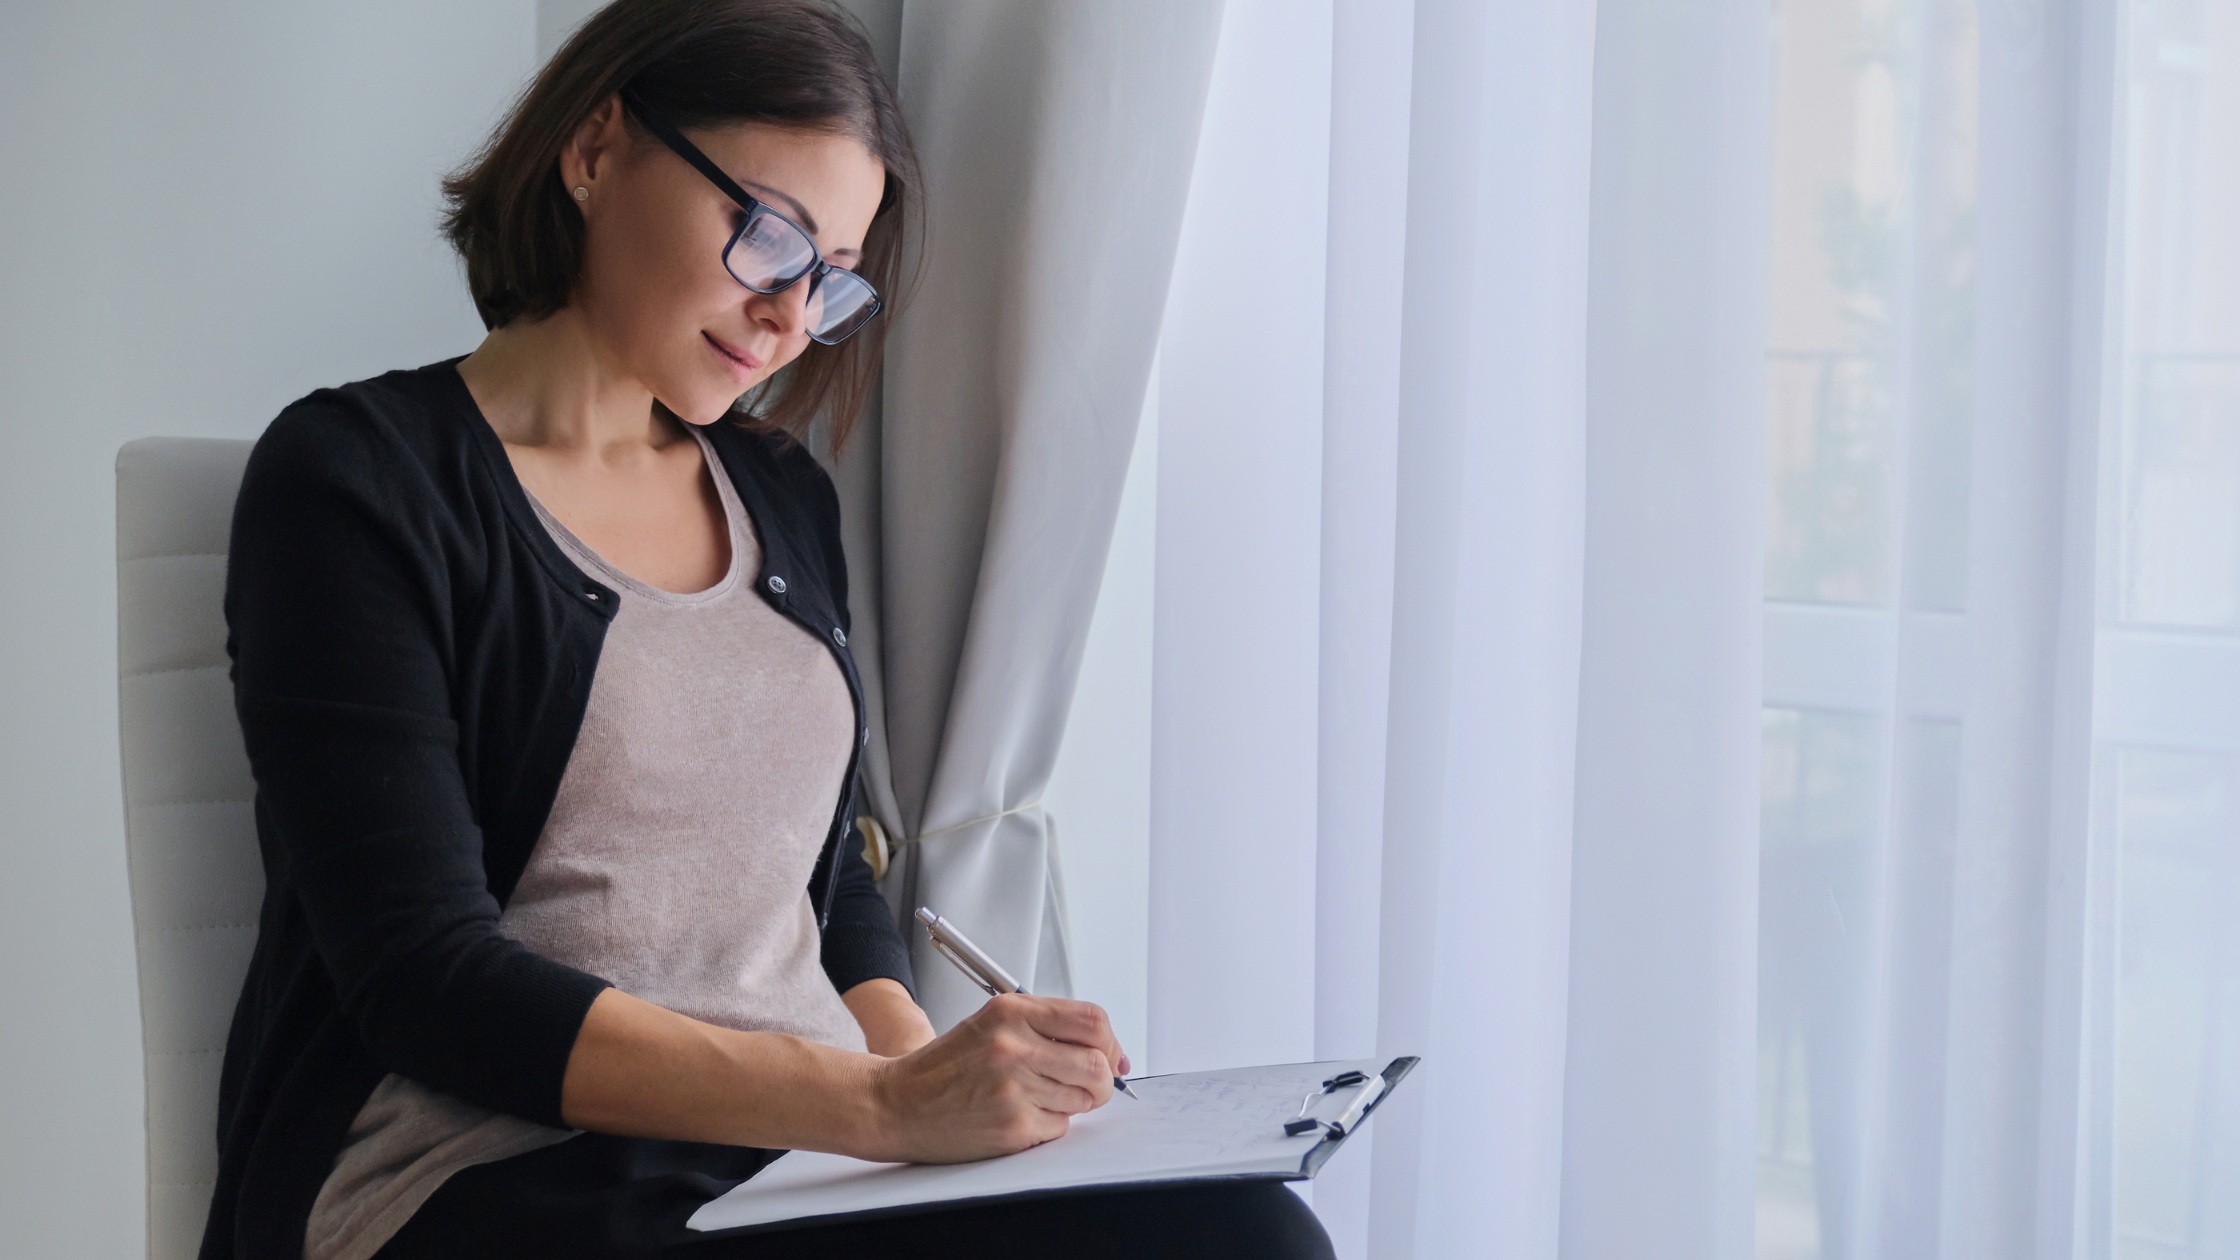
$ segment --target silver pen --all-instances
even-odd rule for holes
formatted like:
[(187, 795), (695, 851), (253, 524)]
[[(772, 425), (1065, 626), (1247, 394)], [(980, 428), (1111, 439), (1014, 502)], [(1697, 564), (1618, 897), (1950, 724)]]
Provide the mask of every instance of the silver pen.
[[(966, 974), (977, 986), (990, 995), (1026, 992), (1004, 969), (960, 932), (955, 926), (927, 907), (921, 907), (915, 916), (927, 927), (930, 940), (936, 951)], [(1133, 1098), (1141, 1099), (1125, 1080), (1116, 1075), (1113, 1079), (1115, 1089)]]

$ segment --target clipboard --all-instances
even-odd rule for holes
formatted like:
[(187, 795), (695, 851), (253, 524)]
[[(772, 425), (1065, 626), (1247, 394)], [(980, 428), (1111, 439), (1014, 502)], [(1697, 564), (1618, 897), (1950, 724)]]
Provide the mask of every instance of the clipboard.
[(983, 1203), (1144, 1185), (1209, 1180), (1303, 1180), (1313, 1178), (1419, 1063), (1417, 1056), (1403, 1056), (1382, 1064), (1375, 1059), (1264, 1066), (1132, 1078), (1141, 1100), (1120, 1098), (1094, 1112), (1075, 1117), (1066, 1136), (1016, 1154), (967, 1164), (935, 1165), (874, 1163), (826, 1153), (790, 1152), (692, 1214), (687, 1228), (698, 1233), (749, 1234), (808, 1224), (906, 1214), (933, 1207)]

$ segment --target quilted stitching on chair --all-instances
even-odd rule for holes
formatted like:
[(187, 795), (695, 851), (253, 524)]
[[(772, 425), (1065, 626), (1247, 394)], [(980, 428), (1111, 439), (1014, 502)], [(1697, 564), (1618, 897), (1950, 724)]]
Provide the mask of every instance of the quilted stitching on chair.
[(218, 1081), (228, 1023), (252, 951), (263, 881), (250, 804), (253, 788), (227, 680), (222, 608), (226, 538), (250, 442), (154, 438), (127, 444), (117, 459), (120, 727), (128, 857), (141, 1003), (146, 1084), (148, 1249), (151, 1260), (185, 1260), (196, 1253), (216, 1169), (215, 1127)]

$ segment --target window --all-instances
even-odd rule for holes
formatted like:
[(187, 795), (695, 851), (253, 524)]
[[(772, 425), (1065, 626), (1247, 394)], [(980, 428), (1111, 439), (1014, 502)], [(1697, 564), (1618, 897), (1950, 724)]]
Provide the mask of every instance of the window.
[[(1758, 1255), (1764, 1260), (1937, 1254), (1934, 1213), (1877, 1211), (1909, 1194), (1911, 1126), (1935, 1124), (1950, 919), (1965, 735), (1977, 7), (1954, 0), (1785, 0), (1777, 2), (1769, 308), (1764, 821), (1762, 855)], [(2088, 964), (2111, 978), (2090, 986), (2088, 1104), (2106, 1212), (2093, 1226), (2092, 1253), (2122, 1260), (2240, 1256), (2240, 4), (2232, 0), (2130, 0), (2121, 11), (2105, 362), (2108, 398), (2100, 423), (2092, 830), (2100, 889)]]

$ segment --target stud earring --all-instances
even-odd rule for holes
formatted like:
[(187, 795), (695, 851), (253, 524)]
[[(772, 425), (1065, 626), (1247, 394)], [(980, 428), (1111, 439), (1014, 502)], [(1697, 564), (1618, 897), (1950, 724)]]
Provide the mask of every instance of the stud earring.
[(590, 196), (590, 192), (588, 188), (584, 186), (576, 186), (573, 191), (574, 199), (580, 203), (587, 202)]

